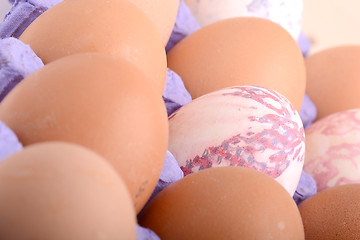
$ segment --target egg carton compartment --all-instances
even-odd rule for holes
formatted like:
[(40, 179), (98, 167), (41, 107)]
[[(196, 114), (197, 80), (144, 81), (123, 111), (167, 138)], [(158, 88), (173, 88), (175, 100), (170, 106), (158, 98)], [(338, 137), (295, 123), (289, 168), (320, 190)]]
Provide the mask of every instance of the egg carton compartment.
[[(328, 5), (327, 9), (338, 8), (339, 13), (343, 9), (333, 3), (310, 3), (310, 0), (304, 0), (304, 16), (302, 1), (295, 1), (291, 3), (269, 1), (244, 1), (240, 7), (239, 1), (226, 1), (228, 5), (222, 3), (222, 8), (213, 6), (210, 12), (219, 11), (219, 16), (212, 14), (207, 23), (206, 14), (201, 16), (200, 5), (199, 1), (180, 0), (175, 22), (168, 41), (165, 41), (164, 50), (167, 54), (175, 52), (175, 48), (179, 47), (182, 40), (190, 40), (190, 36), (214, 22), (236, 16), (264, 18), (281, 25), (293, 39), (303, 57), (307, 57), (315, 52), (336, 44), (343, 43), (357, 42), (356, 37), (346, 35), (346, 39), (356, 39), (351, 41), (345, 41), (339, 37), (335, 39), (330, 37), (331, 33), (319, 30), (323, 23), (312, 24), (319, 16), (313, 13), (317, 9), (325, 9), (323, 5)], [(50, 8), (63, 1), (59, 0), (47, 1), (36, 0), (20, 1), (0, 2), (0, 16), (5, 16), (4, 21), (0, 23), (0, 101), (2, 101), (11, 90), (24, 79), (44, 67), (45, 61), (38, 56), (29, 45), (21, 41), (21, 33), (36, 19)], [(170, 121), (186, 107), (193, 105), (196, 99), (192, 99), (190, 88), (186, 87), (187, 83), (180, 77), (180, 73), (168, 65), (162, 98)], [(188, 166), (197, 167), (201, 170), (209, 168), (208, 160), (214, 165), (226, 162), (227, 158), (234, 160), (238, 153), (236, 145), (242, 141), (255, 149), (268, 140), (263, 137), (261, 143), (252, 145), (250, 134), (246, 140), (239, 134), (237, 139), (233, 138), (228, 141), (224, 141), (218, 146), (213, 145), (200, 154), (196, 156)], [(155, 187), (145, 205), (145, 209), (157, 195), (174, 183), (184, 178), (184, 175), (189, 174), (188, 169), (180, 164), (176, 154), (197, 146), (199, 140), (191, 143), (189, 147), (181, 147), (176, 151), (167, 150), (165, 159), (160, 176)], [(317, 183), (308, 170), (304, 171), (302, 167), (297, 173), (292, 175), (296, 177), (296, 184), (290, 191), (294, 201), (297, 206), (318, 193)], [(0, 121), (0, 162), (15, 153), (20, 152), (24, 148), (14, 132), (7, 125)], [(297, 110), (292, 109), (298, 116), (299, 129), (305, 130), (310, 129), (317, 117), (317, 106), (306, 92)], [(137, 239), (160, 239), (153, 230), (136, 224)], [(255, 168), (255, 162), (250, 153), (246, 161), (250, 163), (249, 168)], [(279, 132), (284, 131), (286, 123), (276, 122)], [(139, 189), (138, 195), (142, 193), (146, 187), (146, 180)], [(265, 102), (269, 108), (278, 106), (274, 100), (270, 104)], [(261, 172), (266, 172), (260, 163), (257, 170)], [(189, 127), (185, 127), (183, 131), (197, 132)], [(210, 106), (210, 110), (219, 113), (221, 110)], [(286, 7), (288, 11), (285, 15), (280, 9)], [(331, 39), (337, 42), (326, 42), (322, 39)], [(238, 8), (225, 9), (232, 4)], [(205, 103), (202, 108), (203, 114), (207, 108)], [(278, 228), (284, 229), (283, 223), (279, 223)], [(279, 182), (285, 186), (288, 179)], [(258, 121), (264, 123), (264, 118), (259, 117)], [(240, 13), (229, 10), (241, 9)], [(196, 114), (196, 111), (190, 114), (193, 118)], [(347, 1), (348, 6), (355, 3)], [(228, 16), (220, 11), (229, 12)], [(216, 125), (209, 130), (215, 131)], [(278, 143), (273, 142), (269, 144), (274, 146)], [(314, 6), (311, 13), (310, 12), (310, 6)], [(338, 24), (342, 26), (346, 23), (342, 22)], [(291, 8), (294, 14), (289, 14)], [(349, 28), (340, 28), (345, 31)], [(294, 94), (289, 94), (290, 99)], [(141, 216), (140, 209), (137, 213)], [(347, 21), (345, 17), (341, 21)], [(202, 126), (206, 126), (206, 120)], [(206, 45), (200, 42), (201, 46)], [(163, 40), (168, 38), (163, 36)], [(300, 137), (301, 141), (306, 141)], [(245, 145), (242, 149), (247, 149)], [(271, 176), (270, 172), (266, 173)], [(335, 22), (332, 26), (336, 26)]]

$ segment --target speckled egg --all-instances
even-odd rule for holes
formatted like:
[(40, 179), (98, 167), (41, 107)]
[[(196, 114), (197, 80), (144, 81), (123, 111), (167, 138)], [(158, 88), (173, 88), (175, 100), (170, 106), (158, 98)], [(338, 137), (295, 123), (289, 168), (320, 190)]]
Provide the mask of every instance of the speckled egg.
[(304, 170), (308, 172), (316, 180), (318, 191), (334, 186), (352, 183), (360, 183), (360, 109), (353, 109), (335, 113), (319, 120), (306, 129), (306, 149), (304, 166)]
[(360, 184), (346, 184), (348, 185), (337, 186), (324, 190), (307, 199), (299, 205), (299, 209), (303, 222), (306, 240), (323, 240), (327, 239), (340, 240), (353, 240), (360, 239), (360, 218), (359, 220), (360, 212)]
[(200, 24), (204, 26), (215, 22), (221, 20), (234, 17), (246, 16), (259, 17), (274, 21), (283, 27), (296, 39), (299, 37), (301, 30), (303, 7), (303, 0), (297, 0), (288, 1), (282, 0), (224, 0), (220, 1), (206, 0), (185, 0), (192, 12), (199, 22)]
[(276, 179), (293, 196), (302, 171), (305, 147), (304, 130), (299, 114), (285, 97), (273, 90), (252, 86), (235, 86), (210, 93), (196, 99), (181, 108), (169, 117), (169, 149), (177, 160), (185, 175), (193, 173), (206, 168), (225, 166), (241, 166), (255, 169)]

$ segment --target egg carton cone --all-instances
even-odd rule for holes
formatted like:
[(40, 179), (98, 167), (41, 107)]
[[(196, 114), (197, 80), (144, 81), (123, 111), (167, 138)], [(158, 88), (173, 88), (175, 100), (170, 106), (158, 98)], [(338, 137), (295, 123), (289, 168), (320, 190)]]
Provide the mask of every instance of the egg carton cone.
[(137, 225), (137, 240), (160, 240), (160, 238), (150, 229), (142, 227), (139, 225)]
[(18, 38), (33, 21), (44, 12), (49, 8), (62, 1), (63, 0), (17, 0), (9, 2), (13, 4), (10, 10), (6, 15), (3, 21), (0, 25), (0, 38), (14, 37)]
[(11, 38), (0, 39), (0, 101), (2, 101), (5, 96), (24, 78), (44, 66), (43, 62), (41, 60), (32, 50), (29, 45), (25, 44), (19, 40), (11, 37)]
[(192, 14), (189, 8), (183, 0), (180, 0), (179, 5), (178, 11), (176, 19), (171, 36), (166, 46), (166, 50), (167, 52), (180, 41), (187, 36), (201, 28), (200, 24), (198, 22)]
[(310, 175), (304, 171), (303, 170), (300, 178), (299, 183), (295, 192), (293, 196), (293, 198), (297, 205), (299, 205), (301, 202), (314, 195), (317, 193), (317, 187), (316, 182), (311, 175)]
[(0, 120), (0, 162), (5, 158), (16, 152), (17, 152), (23, 149), (22, 145), (13, 131), (7, 126), (2, 122)]
[(180, 76), (173, 71), (171, 69), (167, 68), (167, 74), (165, 86), (163, 93), (163, 100), (164, 100), (168, 115), (169, 116), (179, 108), (188, 103), (192, 100), (190, 94), (186, 89), (182, 80)]

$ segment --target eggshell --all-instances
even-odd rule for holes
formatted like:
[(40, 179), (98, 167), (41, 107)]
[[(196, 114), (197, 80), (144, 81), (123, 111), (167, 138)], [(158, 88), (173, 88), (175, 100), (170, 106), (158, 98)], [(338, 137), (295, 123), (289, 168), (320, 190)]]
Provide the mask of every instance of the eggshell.
[(306, 91), (309, 96), (317, 107), (318, 110), (317, 119), (320, 119), (333, 113), (350, 109), (360, 107), (360, 99), (359, 95), (360, 83), (360, 71), (359, 67), (360, 63), (360, 45), (346, 45), (329, 48), (321, 51), (307, 57), (305, 61), (307, 74), (307, 83)]
[(299, 212), (294, 201), (278, 183), (266, 175), (251, 169), (239, 167), (224, 167), (209, 169), (195, 173), (177, 181), (161, 192), (152, 200), (139, 217), (139, 224), (153, 229), (161, 239), (265, 239), (304, 239), (304, 231)]
[(136, 239), (136, 217), (130, 195), (123, 181), (114, 170), (103, 158), (91, 151), (78, 145), (59, 142), (49, 142), (29, 146), (20, 152), (14, 154), (0, 163), (0, 239), (7, 239), (103, 239)]
[(204, 27), (185, 38), (168, 52), (168, 67), (177, 73), (182, 79), (187, 89), (194, 99), (204, 94), (227, 87), (242, 85), (257, 85), (275, 90), (289, 99), (299, 112), (305, 92), (305, 67), (302, 54), (297, 44), (288, 32), (277, 24), (265, 19), (246, 17), (242, 18), (234, 18), (221, 21)]
[(82, 52), (101, 52), (110, 54), (124, 58), (141, 68), (154, 85), (158, 87), (161, 92), (163, 91), (166, 77), (166, 55), (163, 41), (161, 39), (158, 30), (149, 18), (144, 12), (129, 1), (121, 0), (109, 0), (105, 1), (93, 0), (78, 0), (74, 1), (64, 1), (56, 5), (39, 16), (24, 32), (19, 39), (25, 43), (30, 45), (33, 50), (43, 61), (46, 64), (59, 58), (69, 55)]
[(317, 182), (318, 191), (334, 186), (352, 183), (360, 183), (360, 109), (353, 109), (332, 114), (317, 121), (305, 130), (306, 138), (306, 147), (304, 168)]
[(185, 175), (207, 168), (225, 166), (242, 166), (258, 170), (274, 178), (293, 196), (301, 174), (305, 149), (304, 131), (300, 117), (289, 101), (284, 97), (273, 90), (252, 86), (239, 86), (222, 89), (205, 95), (194, 100), (181, 108), (169, 117), (169, 150), (174, 155)]
[(152, 1), (146, 0), (128, 0), (139, 8), (146, 13), (146, 14), (153, 22), (157, 28), (159, 32), (164, 45), (168, 42), (174, 26), (178, 10), (179, 4), (179, 0), (150, 0)]
[(206, 0), (184, 0), (187, 4), (196, 18), (202, 26), (205, 26), (218, 21), (235, 17), (242, 17), (247, 16), (263, 18), (273, 21), (284, 28), (297, 40), (300, 34), (302, 25), (303, 4), (303, 0), (294, 0), (290, 1), (282, 0), (225, 0), (220, 1)]
[(305, 238), (308, 240), (315, 240), (334, 239), (339, 240), (360, 239), (360, 218), (359, 220), (360, 212), (360, 184), (350, 184), (346, 185), (338, 186), (324, 190), (309, 198), (299, 205), (299, 209), (303, 222), (305, 234)]
[(80, 144), (94, 150), (108, 160), (125, 181), (130, 192), (137, 211), (143, 207), (155, 187), (165, 160), (168, 138), (168, 124), (166, 110), (162, 98), (152, 87), (147, 78), (138, 67), (123, 60), (99, 53), (83, 53), (62, 58), (47, 65), (26, 78), (13, 89), (4, 99), (0, 107), (0, 119), (14, 131), (22, 143), (26, 146), (33, 143), (54, 140), (61, 140)]

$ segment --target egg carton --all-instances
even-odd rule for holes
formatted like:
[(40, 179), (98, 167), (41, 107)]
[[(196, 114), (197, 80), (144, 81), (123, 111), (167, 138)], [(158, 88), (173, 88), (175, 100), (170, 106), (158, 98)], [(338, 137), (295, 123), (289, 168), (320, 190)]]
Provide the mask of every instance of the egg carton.
[[(4, 20), (0, 25), (0, 101), (23, 79), (44, 66), (43, 62), (36, 55), (29, 46), (17, 39), (30, 24), (39, 16), (48, 9), (62, 1), (63, 0), (9, 0), (13, 5), (9, 13), (5, 16)], [(179, 75), (168, 68), (164, 92), (163, 93), (163, 99), (169, 116), (183, 106), (192, 101), (191, 97)], [(180, 0), (179, 8), (175, 24), (171, 35), (166, 47), (166, 51), (170, 51), (177, 43), (187, 36), (201, 28), (199, 24), (184, 1)], [(165, 163), (157, 185), (150, 199), (172, 183), (181, 179), (184, 175), (171, 152), (167, 151)], [(0, 160), (17, 151), (21, 150), (22, 146), (13, 132), (2, 123), (0, 121), (0, 135), (2, 144), (0, 144)], [(310, 175), (303, 172), (293, 198), (297, 204), (316, 193), (316, 184)], [(305, 95), (302, 108), (299, 113), (305, 127), (309, 127), (316, 117), (316, 107), (308, 96)], [(139, 239), (160, 239), (150, 230), (138, 226)], [(305, 56), (309, 50), (309, 42), (305, 36), (301, 33), (298, 43)]]

